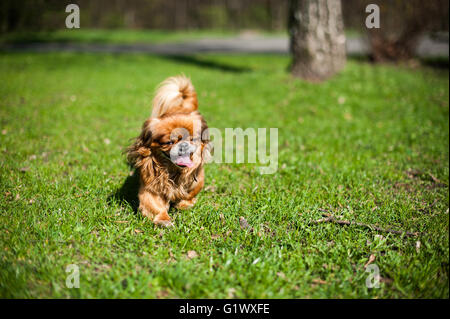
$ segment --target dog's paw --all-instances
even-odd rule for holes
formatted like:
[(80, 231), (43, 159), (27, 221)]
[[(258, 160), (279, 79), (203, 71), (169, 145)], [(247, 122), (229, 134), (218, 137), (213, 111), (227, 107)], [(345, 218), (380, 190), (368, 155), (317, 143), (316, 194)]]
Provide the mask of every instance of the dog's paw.
[(145, 207), (141, 206), (139, 208), (140, 213), (145, 217), (150, 218), (148, 219), (153, 220), (154, 218), (154, 214), (149, 211), (150, 210), (145, 209)]
[(190, 200), (182, 200), (178, 202), (175, 206), (175, 208), (180, 209), (188, 209), (192, 207), (193, 207), (196, 202), (196, 198), (194, 198)]

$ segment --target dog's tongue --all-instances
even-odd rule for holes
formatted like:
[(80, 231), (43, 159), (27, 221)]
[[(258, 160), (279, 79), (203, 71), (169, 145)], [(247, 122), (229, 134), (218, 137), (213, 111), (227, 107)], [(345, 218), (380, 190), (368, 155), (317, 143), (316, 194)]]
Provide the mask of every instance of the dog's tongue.
[(182, 156), (177, 158), (175, 162), (177, 165), (185, 167), (192, 167), (194, 165), (192, 161), (189, 156), (190, 155), (185, 155), (187, 156)]

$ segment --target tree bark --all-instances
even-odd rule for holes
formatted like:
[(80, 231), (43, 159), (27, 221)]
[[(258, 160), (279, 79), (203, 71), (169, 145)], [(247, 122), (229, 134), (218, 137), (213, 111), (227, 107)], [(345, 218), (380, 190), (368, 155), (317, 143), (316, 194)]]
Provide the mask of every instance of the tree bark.
[(342, 15), (341, 0), (290, 0), (289, 19), (290, 49), (293, 56), (292, 73), (295, 77), (299, 77), (311, 81), (322, 81), (332, 76), (344, 67), (346, 62), (346, 49), (344, 28)]

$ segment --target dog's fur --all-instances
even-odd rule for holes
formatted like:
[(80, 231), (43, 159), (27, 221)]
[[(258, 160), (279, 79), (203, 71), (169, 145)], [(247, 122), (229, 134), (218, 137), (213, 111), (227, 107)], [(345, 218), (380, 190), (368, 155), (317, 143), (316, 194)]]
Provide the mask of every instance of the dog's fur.
[[(139, 204), (139, 210), (143, 215), (152, 219), (154, 223), (166, 226), (172, 226), (168, 211), (171, 204), (180, 209), (190, 208), (195, 204), (197, 195), (204, 186), (204, 164), (209, 154), (209, 137), (207, 133), (207, 125), (201, 114), (197, 111), (198, 107), (197, 95), (191, 81), (184, 76), (177, 76), (166, 79), (159, 87), (153, 101), (153, 108), (151, 117), (144, 122), (141, 133), (129, 148), (127, 156), (129, 163), (133, 165), (140, 175)], [(193, 167), (182, 167), (176, 164), (168, 155), (172, 156), (172, 152), (181, 146), (180, 142), (186, 142), (196, 150), (189, 154), (188, 164)]]

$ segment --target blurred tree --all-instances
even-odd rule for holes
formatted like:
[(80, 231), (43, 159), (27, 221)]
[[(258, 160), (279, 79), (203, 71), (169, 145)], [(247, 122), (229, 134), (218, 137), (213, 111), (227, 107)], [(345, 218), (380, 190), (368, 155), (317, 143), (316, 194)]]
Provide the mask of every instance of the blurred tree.
[(372, 57), (376, 62), (389, 61), (405, 60), (413, 58), (418, 42), (423, 34), (427, 31), (431, 31), (436, 23), (443, 14), (449, 11), (448, 0), (440, 0), (426, 1), (416, 0), (400, 1), (396, 0), (388, 3), (380, 1), (381, 19), (381, 27), (378, 29), (369, 29), (369, 37), (372, 49)]
[[(285, 31), (288, 17), (289, 0), (177, 0), (19, 0), (0, 0), (0, 33), (19, 31), (48, 31), (65, 28), (65, 6), (70, 3), (78, 4), (81, 11), (81, 28), (108, 28), (182, 30), (194, 29), (255, 30)], [(381, 11), (381, 29), (371, 31), (374, 48), (378, 52), (375, 56), (379, 59), (395, 59), (395, 56), (409, 56), (398, 48), (409, 48), (415, 45), (415, 39), (425, 32), (436, 31), (448, 31), (449, 1), (445, 0), (422, 1), (418, 0), (345, 0), (342, 5), (345, 26), (353, 31), (354, 35), (370, 33), (364, 23), (366, 16), (365, 7), (370, 3), (379, 4)]]
[[(395, 61), (409, 59), (413, 57), (418, 42), (423, 35), (439, 31), (448, 31), (449, 27), (449, 0), (443, 0), (423, 1), (419, 0), (346, 0), (342, 2), (343, 8), (345, 25), (358, 33), (367, 34), (372, 48), (372, 57), (375, 62), (390, 61)], [(377, 4), (380, 8), (380, 29), (367, 29), (364, 22), (367, 15), (365, 8), (370, 4)]]
[(346, 62), (346, 50), (344, 28), (340, 0), (291, 0), (290, 4), (289, 17), (290, 48), (293, 56), (292, 71), (294, 76), (303, 78), (312, 81), (319, 81), (327, 79), (343, 68)]

